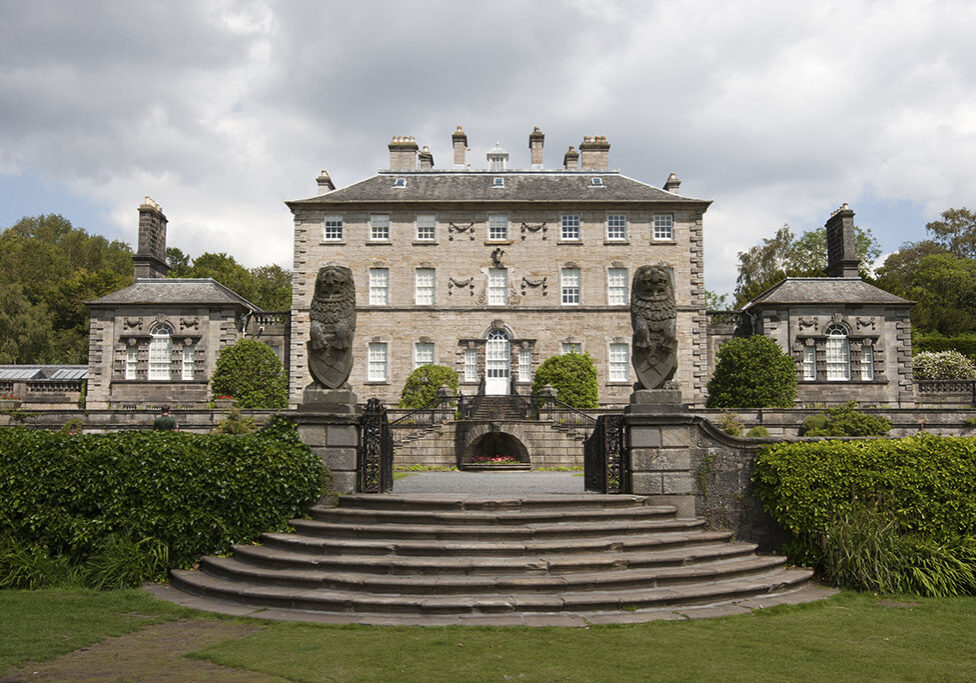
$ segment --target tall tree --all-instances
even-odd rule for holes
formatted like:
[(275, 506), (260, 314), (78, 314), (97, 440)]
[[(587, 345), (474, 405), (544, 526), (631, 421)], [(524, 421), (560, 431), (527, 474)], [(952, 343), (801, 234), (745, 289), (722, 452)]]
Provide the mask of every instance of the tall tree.
[(926, 230), (933, 234), (933, 241), (940, 245), (947, 251), (960, 258), (976, 259), (976, 215), (964, 207), (960, 209), (948, 209), (941, 214), (941, 220), (933, 221), (926, 224)]
[(177, 248), (167, 248), (167, 257), (170, 267), (169, 276), (179, 278), (212, 278), (264, 310), (288, 310), (291, 306), (291, 272), (275, 264), (248, 269), (241, 265), (231, 256), (225, 253), (204, 253), (191, 261), (190, 257)]

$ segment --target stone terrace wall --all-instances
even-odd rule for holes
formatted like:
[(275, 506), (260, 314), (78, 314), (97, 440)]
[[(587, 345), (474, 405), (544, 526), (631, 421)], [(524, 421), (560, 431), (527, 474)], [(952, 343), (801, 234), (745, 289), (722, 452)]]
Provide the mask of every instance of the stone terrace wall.
[[(90, 433), (109, 432), (130, 429), (151, 429), (154, 419), (159, 415), (158, 411), (150, 410), (30, 410), (23, 407), (19, 409), (10, 411), (0, 411), (0, 426), (28, 426), (40, 429), (58, 430), (70, 419), (80, 419), (84, 425), (84, 431)], [(171, 414), (176, 420), (180, 431), (199, 433), (209, 433), (217, 423), (227, 417), (227, 411), (221, 410), (202, 409), (200, 410), (172, 410)], [(281, 411), (267, 410), (242, 410), (243, 415), (254, 417), (257, 425), (263, 425), (269, 417)]]

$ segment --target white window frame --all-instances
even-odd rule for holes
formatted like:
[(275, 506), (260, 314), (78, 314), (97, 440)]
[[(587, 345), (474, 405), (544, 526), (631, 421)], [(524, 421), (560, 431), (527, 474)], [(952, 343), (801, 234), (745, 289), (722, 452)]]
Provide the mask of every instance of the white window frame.
[(568, 342), (564, 342), (560, 344), (560, 351), (561, 355), (566, 355), (570, 353), (582, 354), (582, 345), (579, 343)]
[(493, 268), (488, 270), (488, 296), (487, 298), (489, 306), (498, 306), (507, 305), (508, 301), (508, 273), (507, 269), (497, 269)]
[(654, 214), (652, 218), (652, 233), (653, 239), (662, 241), (674, 239), (673, 214)]
[(874, 355), (873, 346), (862, 345), (860, 355), (860, 372), (862, 381), (874, 381)]
[(435, 346), (433, 342), (415, 342), (414, 347), (414, 369), (427, 365), (432, 365), (436, 363)]
[(580, 215), (576, 214), (561, 214), (560, 233), (560, 240), (578, 242), (581, 238), (581, 227), (582, 223)]
[(479, 382), (478, 365), (478, 348), (470, 348), (465, 350), (464, 359), (464, 382)]
[(533, 377), (532, 364), (532, 354), (530, 348), (520, 348), (518, 354), (518, 381), (522, 383), (531, 382)]
[(627, 239), (627, 221), (626, 214), (607, 214), (606, 219), (606, 240), (613, 242), (625, 242)]
[(627, 305), (628, 301), (628, 273), (626, 268), (608, 268), (607, 273), (607, 304), (613, 306)]
[(417, 241), (432, 242), (436, 240), (436, 216), (432, 214), (417, 214), (415, 222), (415, 238)]
[(503, 177), (494, 177), (492, 181), (492, 188), (505, 188), (505, 181)]
[(369, 382), (386, 382), (388, 378), (388, 346), (387, 342), (372, 342), (368, 344), (367, 376), (366, 380)]
[(184, 343), (182, 351), (182, 359), (181, 376), (183, 381), (193, 380), (195, 377), (195, 345), (188, 341)]
[(577, 268), (563, 268), (560, 272), (560, 283), (561, 305), (566, 306), (578, 306), (581, 302), (582, 276), (581, 270)]
[(370, 217), (370, 234), (369, 239), (373, 242), (390, 242), (390, 214), (372, 214)]
[(610, 343), (608, 351), (608, 378), (610, 382), (627, 382), (631, 379), (629, 375), (630, 361), (629, 343)]
[(150, 333), (151, 337), (149, 348), (149, 367), (148, 380), (153, 381), (168, 381), (172, 379), (172, 339), (173, 329), (168, 323), (159, 323), (152, 328)]
[(488, 214), (487, 221), (488, 226), (487, 237), (487, 241), (508, 241), (509, 237), (509, 218), (507, 214)]
[(816, 381), (816, 348), (813, 346), (804, 346), (802, 353), (803, 354), (802, 363), (803, 381)]
[(133, 380), (137, 379), (138, 359), (138, 346), (134, 344), (126, 346), (125, 371), (125, 380)]
[(404, 177), (396, 177), (393, 183), (393, 187), (399, 189), (405, 188), (407, 185), (407, 179)]
[(416, 268), (415, 274), (414, 301), (416, 305), (433, 305), (435, 302), (435, 290), (436, 272), (434, 268)]
[(604, 185), (602, 177), (591, 177), (590, 181), (590, 185), (594, 187), (603, 187)]
[(369, 301), (370, 305), (384, 306), (389, 304), (389, 268), (371, 268), (369, 271)]
[(826, 380), (835, 382), (851, 380), (850, 346), (848, 332), (841, 325), (830, 325), (827, 329), (827, 337), (825, 346), (826, 368)]
[(330, 242), (341, 242), (343, 239), (344, 224), (342, 215), (326, 215), (323, 220), (323, 241)]

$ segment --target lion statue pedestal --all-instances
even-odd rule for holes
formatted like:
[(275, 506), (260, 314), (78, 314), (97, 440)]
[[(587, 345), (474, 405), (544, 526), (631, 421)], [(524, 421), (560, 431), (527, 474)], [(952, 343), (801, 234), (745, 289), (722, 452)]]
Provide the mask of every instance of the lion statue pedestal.
[(667, 265), (645, 265), (637, 269), (632, 282), (631, 303), (631, 319), (633, 331), (632, 348), (632, 362), (638, 381), (635, 385), (627, 412), (679, 412), (683, 409), (681, 392), (674, 378), (677, 367), (677, 339), (675, 302), (671, 271)]

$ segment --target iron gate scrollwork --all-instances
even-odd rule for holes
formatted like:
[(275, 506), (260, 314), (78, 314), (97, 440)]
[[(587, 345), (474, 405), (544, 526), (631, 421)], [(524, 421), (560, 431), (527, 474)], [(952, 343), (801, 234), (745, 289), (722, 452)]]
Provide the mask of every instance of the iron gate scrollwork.
[(363, 493), (383, 493), (391, 491), (393, 487), (393, 442), (392, 433), (389, 427), (386, 410), (378, 399), (372, 397), (367, 402), (361, 421), (362, 436), (361, 443), (357, 453), (357, 491)]
[(629, 458), (625, 445), (624, 432), (625, 428), (623, 415), (603, 415), (598, 418), (593, 432), (585, 444), (584, 453), (584, 482), (585, 490), (611, 494), (625, 493), (630, 490), (630, 473)]

